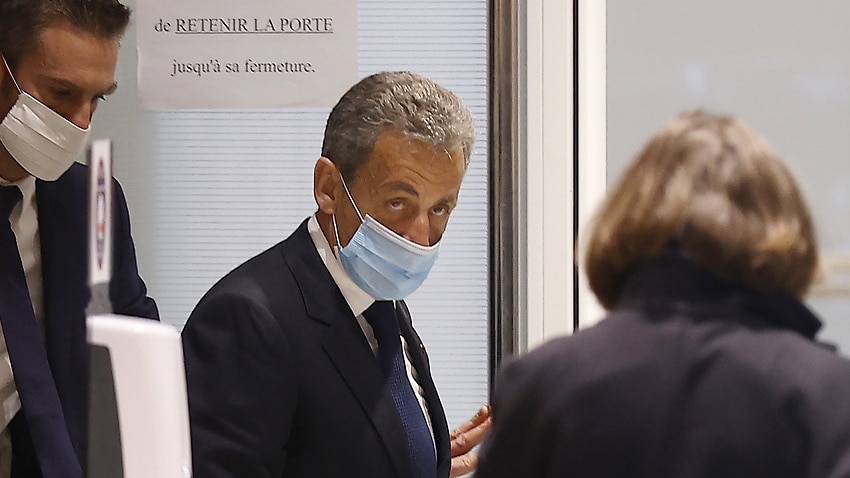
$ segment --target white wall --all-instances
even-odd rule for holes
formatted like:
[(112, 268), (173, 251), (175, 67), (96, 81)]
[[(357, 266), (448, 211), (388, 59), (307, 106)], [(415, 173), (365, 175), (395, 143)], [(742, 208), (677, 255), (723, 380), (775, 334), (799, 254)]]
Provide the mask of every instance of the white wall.
[[(578, 0), (579, 92), (574, 89), (573, 46), (573, 3), (562, 0), (537, 0), (527, 2), (524, 19), (526, 28), (522, 48), (525, 66), (524, 124), (520, 125), (524, 140), (525, 192), (521, 209), (525, 216), (523, 270), (527, 283), (520, 310), (525, 312), (524, 350), (531, 349), (545, 340), (572, 332), (575, 300), (573, 288), (578, 287), (580, 327), (588, 326), (600, 319), (603, 312), (587, 287), (582, 273), (579, 284), (574, 283), (573, 266), (580, 254), (584, 231), (605, 190), (606, 167), (605, 158), (605, 3), (594, 0)], [(578, 164), (578, 195), (574, 186), (574, 141), (579, 141)], [(574, 254), (574, 214), (578, 214), (579, 255)], [(579, 101), (578, 136), (575, 135), (574, 102)]]
[(584, 271), (582, 251), (587, 238), (587, 231), (594, 214), (605, 194), (607, 167), (606, 155), (607, 149), (606, 98), (607, 91), (605, 78), (607, 74), (606, 27), (606, 2), (595, 0), (580, 0), (579, 5), (579, 99), (579, 162), (579, 202), (577, 210), (579, 229), (578, 233), (580, 274), (578, 287), (579, 309), (579, 326), (583, 328), (594, 324), (603, 318), (604, 310), (589, 289)]
[(521, 332), (520, 351), (532, 348), (548, 338), (569, 333), (572, 329), (573, 301), (573, 144), (573, 68), (572, 3), (562, 0), (528, 0), (523, 14), (525, 29), (520, 48), (520, 65), (525, 64), (520, 103), (525, 122), (520, 124), (521, 151), (525, 154), (519, 161), (525, 165), (520, 181), (526, 189), (521, 192), (520, 215), (526, 215), (520, 237), (520, 269), (527, 282), (521, 293), (519, 310), (525, 313), (520, 322), (526, 325)]

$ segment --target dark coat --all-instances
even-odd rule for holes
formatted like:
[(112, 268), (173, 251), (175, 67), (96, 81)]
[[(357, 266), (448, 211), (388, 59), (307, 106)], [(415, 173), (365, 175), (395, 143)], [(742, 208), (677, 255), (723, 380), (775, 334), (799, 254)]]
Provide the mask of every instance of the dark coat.
[[(85, 452), (87, 409), (87, 353), (85, 312), (90, 296), (88, 285), (88, 168), (76, 163), (55, 182), (36, 181), (36, 194), (43, 280), (45, 342), (48, 359), (60, 399), (72, 442), (82, 462)], [(149, 318), (158, 318), (157, 308), (138, 273), (134, 246), (130, 231), (130, 220), (125, 197), (118, 182), (113, 180), (114, 188), (113, 201), (113, 268), (110, 292), (114, 313)], [(30, 443), (27, 439), (18, 439), (21, 431), (26, 436), (26, 426), (23, 414), (19, 412), (11, 425), (15, 429), (13, 477), (40, 476)]]
[[(355, 317), (322, 261), (309, 234), (306, 220), (289, 238), (238, 267), (214, 286), (201, 300), (184, 327), (183, 340), (187, 374), (194, 474), (197, 478), (270, 478), (287, 477), (406, 478), (414, 475), (403, 428), (378, 363)], [(450, 454), (446, 420), (420, 340), (412, 328), (406, 307), (402, 307), (400, 324), (429, 407), (436, 440), (439, 477), (449, 476)]]
[(499, 375), (493, 404), (494, 432), (484, 446), (477, 478), (524, 477), (684, 478), (689, 477), (802, 477), (821, 478), (850, 476), (850, 363), (813, 339), (821, 323), (797, 300), (782, 294), (766, 295), (722, 282), (672, 252), (638, 270), (628, 279), (619, 303), (606, 320), (573, 336), (551, 341), (526, 356), (505, 365)]

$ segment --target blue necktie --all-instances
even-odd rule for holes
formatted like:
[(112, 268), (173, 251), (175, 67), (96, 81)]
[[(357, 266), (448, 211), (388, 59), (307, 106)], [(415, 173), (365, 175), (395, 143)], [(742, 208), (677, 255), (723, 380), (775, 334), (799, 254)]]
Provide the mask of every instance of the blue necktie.
[(378, 358), (389, 389), (402, 421), (416, 472), (416, 478), (435, 478), (437, 469), (434, 442), (421, 407), (408, 379), (399, 334), (399, 327), (394, 305), (392, 301), (377, 301), (362, 314), (373, 328), (378, 345)]
[[(21, 190), (15, 186), (0, 186), (0, 320), (13, 371), (15, 383), (22, 405), (22, 409), (35, 453), (44, 478), (80, 478), (82, 474), (80, 465), (70, 440), (56, 388), (47, 359), (39, 325), (35, 318), (15, 237), (9, 221), (9, 215), (21, 198)], [(13, 433), (13, 454), (16, 446), (24, 446)]]

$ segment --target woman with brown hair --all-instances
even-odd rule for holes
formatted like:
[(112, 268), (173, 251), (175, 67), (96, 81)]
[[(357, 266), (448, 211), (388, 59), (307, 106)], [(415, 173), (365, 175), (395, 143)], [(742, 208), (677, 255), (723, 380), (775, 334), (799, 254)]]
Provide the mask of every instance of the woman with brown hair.
[(739, 120), (697, 111), (681, 113), (652, 137), (608, 195), (593, 225), (585, 259), (590, 286), (609, 313), (605, 321), (572, 336), (555, 340), (502, 368), (493, 401), (494, 429), (481, 454), (478, 478), (558, 476), (583, 477), (850, 477), (850, 363), (813, 339), (821, 323), (800, 301), (817, 273), (818, 253), (810, 212), (790, 172), (762, 139)]

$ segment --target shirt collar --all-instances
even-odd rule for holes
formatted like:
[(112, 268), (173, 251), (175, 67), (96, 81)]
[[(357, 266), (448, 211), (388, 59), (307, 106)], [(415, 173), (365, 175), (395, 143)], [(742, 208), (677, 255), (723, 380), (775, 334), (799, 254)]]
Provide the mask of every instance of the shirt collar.
[(812, 340), (821, 327), (821, 321), (798, 299), (785, 292), (761, 292), (740, 283), (718, 278), (706, 269), (695, 264), (676, 246), (656, 258), (638, 266), (624, 281), (617, 307), (662, 308), (687, 311), (693, 316), (711, 320), (729, 319), (743, 321), (744, 315), (756, 318), (762, 323), (792, 330)]
[(312, 240), (323, 262), (346, 301), (351, 309), (354, 316), (359, 316), (376, 300), (356, 285), (346, 273), (320, 227), (315, 214), (310, 217), (307, 227)]
[(22, 188), (26, 186), (34, 185), (35, 181), (35, 177), (28, 174), (23, 178), (16, 181), (11, 181), (7, 180), (0, 175), (0, 186), (17, 186)]
[(0, 178), (0, 186), (4, 187), (13, 186), (18, 186), (22, 193), (23, 201), (26, 202), (31, 200), (35, 192), (35, 177), (28, 174), (23, 178), (16, 181), (9, 181), (1, 177)]

